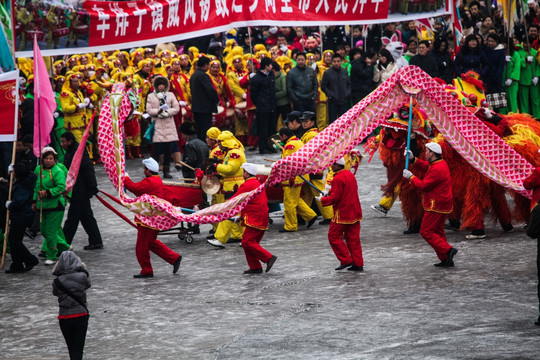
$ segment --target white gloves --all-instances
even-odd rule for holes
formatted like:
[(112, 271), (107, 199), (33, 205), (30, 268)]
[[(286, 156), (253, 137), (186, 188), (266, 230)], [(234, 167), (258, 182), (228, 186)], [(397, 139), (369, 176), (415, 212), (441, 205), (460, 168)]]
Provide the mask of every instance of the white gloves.
[(14, 164), (9, 164), (8, 169), (8, 174), (9, 174), (14, 171)]
[(410, 150), (405, 150), (404, 152), (404, 156), (407, 157), (408, 155), (409, 161), (410, 161), (414, 160), (415, 157), (412, 151)]
[(406, 169), (404, 169), (403, 172), (403, 177), (407, 178), (408, 179), (412, 177), (413, 176), (412, 172)]
[(166, 104), (161, 105), (160, 108), (161, 109), (165, 111), (167, 111), (169, 109), (169, 105), (165, 103)]
[(158, 114), (158, 117), (161, 118), (166, 118), (170, 116), (168, 112), (166, 111), (161, 112), (163, 113)]
[(328, 191), (325, 190), (320, 193), (320, 197), (324, 197), (328, 196)]
[(492, 112), (488, 109), (490, 108), (482, 108), (484, 113), (484, 117), (487, 119), (491, 119), (493, 116)]
[(534, 58), (532, 57), (534, 56), (527, 56), (526, 59), (527, 63), (532, 63)]
[(79, 109), (83, 109), (87, 107), (87, 103), (86, 105), (83, 101), (83, 103), (79, 103), (78, 106)]
[(151, 117), (148, 113), (145, 113), (141, 116), (145, 119), (147, 119)]
[(539, 79), (538, 77), (534, 77), (532, 80), (533, 85), (537, 85), (539, 80)]
[(506, 56), (505, 60), (506, 60), (507, 63), (511, 62), (511, 58), (512, 60), (511, 56)]
[(6, 209), (9, 209), (9, 207), (12, 202), (13, 201), (8, 201), (10, 200), (6, 201), (5, 205)]
[(241, 217), (239, 216), (235, 216), (231, 218), (230, 217), (230, 221), (234, 222), (235, 223), (239, 223), (241, 219)]
[(512, 85), (513, 81), (512, 79), (507, 79), (505, 82), (505, 86), (509, 87), (510, 86)]
[(244, 99), (244, 101), (247, 97), (247, 93), (243, 93), (242, 95), (242, 99)]
[(55, 119), (59, 117), (59, 113), (58, 112), (54, 112), (53, 116)]
[(126, 171), (124, 177), (130, 178), (129, 177), (129, 175)]
[(91, 102), (88, 106), (89, 109), (94, 109), (94, 106)]
[(321, 197), (323, 196), (317, 196), (313, 198), (318, 202), (319, 202), (321, 201)]
[(285, 53), (289, 50), (288, 49), (287, 45), (283, 44), (281, 45), (280, 46), (280, 50)]
[(316, 62), (315, 64), (314, 62), (311, 66), (313, 70), (316, 70), (317, 66)]
[(84, 101), (84, 102), (87, 107), (90, 103), (90, 99), (89, 98), (85, 98)]
[(179, 101), (179, 105), (182, 107), (186, 107), (188, 104), (187, 102), (183, 101)]

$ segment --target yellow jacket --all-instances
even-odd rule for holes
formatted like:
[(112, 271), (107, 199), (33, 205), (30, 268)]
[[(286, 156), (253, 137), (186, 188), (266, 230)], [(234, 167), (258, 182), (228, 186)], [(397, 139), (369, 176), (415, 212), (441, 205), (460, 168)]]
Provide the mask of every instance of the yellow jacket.
[(246, 162), (245, 153), (240, 149), (230, 149), (225, 155), (223, 159), (222, 163), (218, 164), (216, 168), (218, 172), (223, 178), (223, 193), (231, 192), (235, 192), (240, 185), (244, 182), (242, 164)]
[[(64, 126), (68, 131), (72, 129), (81, 129), (85, 128), (88, 122), (87, 115), (87, 108), (79, 109), (78, 104), (84, 103), (84, 97), (80, 91), (73, 92), (73, 90), (69, 91), (65, 91), (65, 87), (60, 95), (60, 102), (62, 109), (64, 113)], [(69, 81), (67, 78), (65, 82)]]
[(247, 74), (247, 70), (243, 70), (242, 72), (238, 73), (238, 72), (234, 70), (227, 72), (227, 80), (231, 91), (235, 97), (236, 104), (242, 101), (243, 99), (242, 97), (245, 92), (245, 90), (240, 86), (239, 81)]
[[(302, 147), (305, 144), (295, 136), (291, 136), (287, 141), (284, 147), (282, 152), (281, 157), (284, 158), (292, 154)], [(300, 176), (296, 176), (295, 180), (289, 180), (282, 183), (283, 185), (288, 186), (301, 186), (304, 182)]]

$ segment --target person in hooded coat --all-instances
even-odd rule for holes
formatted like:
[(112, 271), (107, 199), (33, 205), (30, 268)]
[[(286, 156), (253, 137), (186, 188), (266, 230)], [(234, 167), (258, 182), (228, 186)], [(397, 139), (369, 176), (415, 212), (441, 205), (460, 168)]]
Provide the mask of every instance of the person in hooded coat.
[(86, 291), (91, 285), (86, 266), (73, 251), (65, 251), (60, 256), (52, 272), (56, 277), (53, 283), (53, 295), (58, 296), (59, 312), (59, 324), (69, 351), (70, 360), (75, 360), (82, 359), (88, 325), (89, 315), (87, 307)]

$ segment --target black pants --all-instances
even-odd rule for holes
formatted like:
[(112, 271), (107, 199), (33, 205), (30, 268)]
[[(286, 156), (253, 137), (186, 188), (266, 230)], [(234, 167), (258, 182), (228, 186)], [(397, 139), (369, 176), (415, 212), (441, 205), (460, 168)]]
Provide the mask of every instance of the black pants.
[(158, 142), (152, 144), (152, 158), (158, 162), (159, 164), (159, 157), (162, 153), (163, 155), (163, 171), (167, 170), (167, 172), (170, 168), (171, 148), (172, 142)]
[(328, 101), (327, 104), (328, 108), (329, 120), (329, 124), (330, 124), (342, 115), (348, 110), (348, 105), (346, 102), (342, 103), (332, 102), (334, 101)]
[(298, 111), (302, 112), (307, 111), (316, 112), (315, 107), (315, 101), (313, 100), (298, 100), (300, 101), (293, 102), (293, 105), (294, 111)]
[(25, 229), (30, 224), (15, 224), (11, 223), (9, 231), (8, 241), (9, 241), (12, 260), (12, 265), (11, 263), (10, 269), (16, 271), (23, 270), (25, 266), (33, 266), (40, 262), (35, 256), (31, 254), (24, 244), (23, 239), (25, 233)]
[(277, 117), (278, 115), (276, 111), (270, 112), (256, 112), (256, 120), (259, 142), (259, 152), (260, 154), (273, 152), (268, 145), (268, 138), (275, 133), (277, 124)]
[(205, 142), (206, 140), (206, 133), (208, 130), (212, 125), (212, 114), (210, 113), (202, 113), (194, 112), (193, 114), (195, 123), (197, 127), (197, 137), (201, 140)]
[[(278, 119), (280, 114), (282, 117), (282, 121), (284, 121), (287, 119), (287, 115), (292, 111), (291, 105), (292, 104), (288, 103), (287, 104), (280, 106), (277, 107), (277, 115)], [(273, 131), (272, 133), (269, 134), (273, 134)], [(280, 129), (275, 129), (278, 130)]]
[(89, 315), (84, 316), (66, 319), (59, 319), (59, 323), (61, 330), (66, 342), (69, 352), (70, 360), (76, 360), (83, 359), (83, 351), (86, 337)]
[(89, 245), (102, 245), (102, 239), (98, 225), (92, 211), (90, 199), (85, 199), (83, 200), (72, 200), (69, 207), (67, 217), (63, 227), (63, 230), (67, 243), (71, 245), (71, 244), (80, 222), (88, 236)]

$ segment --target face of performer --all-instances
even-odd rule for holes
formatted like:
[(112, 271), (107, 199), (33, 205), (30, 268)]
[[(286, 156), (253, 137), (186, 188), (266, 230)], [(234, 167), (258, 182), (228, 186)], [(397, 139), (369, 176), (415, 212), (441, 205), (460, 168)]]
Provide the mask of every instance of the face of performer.
[(187, 56), (183, 56), (179, 59), (181, 67), (185, 67), (189, 66), (189, 58)]
[(425, 151), (425, 156), (427, 161), (430, 162), (436, 159), (437, 158), (435, 153), (429, 149), (427, 147)]
[(217, 140), (209, 138), (210, 137), (206, 137), (206, 142), (207, 146), (211, 149), (213, 149), (213, 147), (217, 144)]
[(323, 60), (326, 65), (330, 65), (332, 62), (332, 53), (328, 52), (325, 52), (324, 55)]
[(304, 68), (306, 65), (306, 57), (302, 55), (298, 55), (296, 60), (297, 62), (297, 67), (302, 68)]
[(253, 175), (249, 174), (244, 168), (243, 173), (243, 178), (246, 180), (251, 177), (253, 177)]
[(63, 137), (61, 137), (61, 147), (66, 150), (70, 147), (73, 142), (74, 141), (70, 141)]
[(55, 83), (55, 91), (57, 92), (61, 92), (61, 90), (65, 82), (65, 79), (63, 78), (59, 78)]
[(303, 119), (301, 120), (302, 128), (305, 129), (309, 129), (313, 127), (314, 125), (314, 120), (310, 119)]
[(153, 175), (151, 171), (148, 168), (144, 167), (144, 173), (145, 177), (151, 177)]
[(53, 154), (50, 154), (46, 156), (46, 157), (42, 159), (44, 167), (48, 169), (53, 167), (55, 164), (55, 159)]
[(78, 90), (80, 86), (80, 79), (76, 76), (72, 76), (70, 79), (70, 87), (74, 90)]
[(210, 74), (214, 76), (217, 76), (219, 74), (220, 68), (219, 64), (215, 63), (213, 63), (210, 67)]
[(334, 173), (335, 173), (343, 169), (344, 167), (340, 165), (339, 165), (336, 163), (335, 163), (331, 165), (331, 168)]
[(84, 56), (81, 56), (80, 60), (79, 60), (81, 65), (86, 65), (90, 62), (89, 61), (88, 57)]
[(180, 61), (173, 61), (171, 67), (172, 67), (172, 71), (176, 73), (180, 72), (181, 68), (181, 66)]
[(289, 121), (287, 125), (289, 129), (293, 130), (293, 131), (297, 130), (301, 125), (302, 127), (302, 123), (298, 122), (298, 120), (293, 120), (295, 121)]
[(233, 65), (236, 71), (241, 71), (243, 67), (242, 60), (240, 59), (236, 59), (233, 61)]

